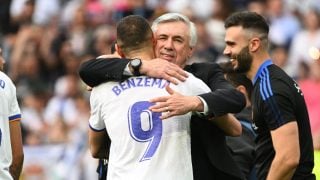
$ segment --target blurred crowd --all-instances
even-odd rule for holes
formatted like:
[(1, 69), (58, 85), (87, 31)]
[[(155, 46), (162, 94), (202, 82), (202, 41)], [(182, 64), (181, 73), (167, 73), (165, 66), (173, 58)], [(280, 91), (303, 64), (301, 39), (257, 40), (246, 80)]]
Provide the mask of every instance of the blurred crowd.
[(310, 48), (315, 47), (320, 49), (320, 0), (163, 0), (0, 0), (0, 45), (6, 60), (5, 71), (13, 80), (17, 88), (17, 94), (22, 113), (23, 138), (25, 150), (25, 160), (22, 179), (95, 179), (96, 173), (97, 160), (93, 159), (88, 151), (87, 132), (90, 113), (89, 98), (90, 93), (86, 89), (86, 85), (80, 80), (77, 72), (80, 64), (85, 61), (103, 54), (109, 54), (111, 45), (115, 38), (115, 25), (119, 19), (130, 14), (142, 15), (151, 21), (165, 12), (179, 12), (188, 16), (196, 25), (198, 32), (198, 42), (193, 56), (188, 62), (222, 62), (228, 60), (222, 54), (224, 47), (224, 19), (233, 12), (241, 10), (255, 11), (263, 15), (270, 24), (270, 50), (273, 62), (281, 67), (298, 82), (304, 94), (310, 117), (315, 149), (320, 149), (320, 60), (313, 60), (309, 54)]

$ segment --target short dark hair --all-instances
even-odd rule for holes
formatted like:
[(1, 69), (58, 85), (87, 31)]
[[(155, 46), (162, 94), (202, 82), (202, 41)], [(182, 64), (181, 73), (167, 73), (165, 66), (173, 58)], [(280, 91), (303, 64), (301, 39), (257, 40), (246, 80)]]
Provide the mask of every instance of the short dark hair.
[(137, 15), (130, 15), (128, 16), (123, 18), (118, 22), (117, 27), (117, 44), (122, 50), (124, 54), (126, 54), (132, 51), (143, 48), (143, 47), (150, 46), (151, 41), (153, 32), (152, 31), (150, 26), (147, 20), (141, 16)]
[(243, 85), (246, 89), (248, 97), (250, 98), (253, 90), (253, 85), (250, 79), (246, 77), (247, 76), (243, 73), (239, 73), (234, 70), (232, 64), (229, 62), (222, 62), (224, 63), (219, 63), (220, 68), (221, 66), (222, 71), (225, 75), (225, 79), (231, 84), (235, 87), (237, 87), (241, 85)]
[(245, 74), (241, 73), (233, 72), (228, 72), (230, 73), (226, 73), (225, 77), (227, 81), (228, 81), (235, 87), (239, 87), (237, 86), (243, 85), (245, 87), (248, 94), (249, 99), (250, 98), (252, 93), (253, 87), (251, 80), (247, 78)]
[(251, 29), (257, 32), (267, 36), (269, 32), (269, 26), (265, 18), (257, 13), (256, 12), (242, 11), (240, 12), (236, 12), (230, 15), (225, 21), (225, 25), (224, 25), (226, 29), (230, 27), (236, 26), (240, 26), (244, 28), (242, 29)]

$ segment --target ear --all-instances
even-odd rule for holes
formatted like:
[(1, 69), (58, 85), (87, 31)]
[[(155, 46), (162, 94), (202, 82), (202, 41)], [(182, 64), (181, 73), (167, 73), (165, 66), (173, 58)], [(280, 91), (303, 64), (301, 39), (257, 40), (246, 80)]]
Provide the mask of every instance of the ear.
[(245, 87), (246, 86), (240, 85), (236, 87), (237, 90), (246, 95), (247, 93), (247, 91)]
[(261, 40), (258, 38), (252, 38), (249, 43), (249, 51), (254, 52), (255, 52), (260, 48), (261, 44)]
[(152, 35), (152, 43), (154, 47), (156, 46), (157, 42), (156, 38), (155, 37), (153, 33)]
[(191, 57), (193, 54), (195, 48), (194, 47), (190, 47), (189, 46), (190, 50), (188, 54), (188, 58), (192, 58)]
[(117, 43), (115, 47), (115, 48), (117, 52), (122, 58), (125, 57), (125, 56), (120, 47)]

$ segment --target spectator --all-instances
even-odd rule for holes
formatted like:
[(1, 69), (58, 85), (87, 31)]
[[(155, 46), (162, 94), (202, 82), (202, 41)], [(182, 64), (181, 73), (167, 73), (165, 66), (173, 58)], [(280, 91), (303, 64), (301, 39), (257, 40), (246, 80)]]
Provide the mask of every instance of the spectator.
[(303, 21), (304, 27), (293, 39), (289, 52), (289, 61), (285, 64), (284, 68), (287, 73), (291, 76), (297, 79), (301, 78), (298, 73), (297, 75), (298, 69), (301, 63), (305, 63), (309, 67), (313, 60), (309, 55), (309, 49), (313, 47), (320, 48), (320, 10), (317, 11), (316, 9), (309, 9), (311, 10), (305, 12), (303, 15)]
[(320, 110), (319, 112), (320, 106), (320, 61), (318, 60), (314, 60), (310, 65), (310, 74), (308, 78), (307, 79), (303, 79), (299, 81), (298, 82), (303, 93), (306, 103), (307, 106), (310, 119), (311, 130), (313, 138), (314, 149), (319, 150), (320, 150)]

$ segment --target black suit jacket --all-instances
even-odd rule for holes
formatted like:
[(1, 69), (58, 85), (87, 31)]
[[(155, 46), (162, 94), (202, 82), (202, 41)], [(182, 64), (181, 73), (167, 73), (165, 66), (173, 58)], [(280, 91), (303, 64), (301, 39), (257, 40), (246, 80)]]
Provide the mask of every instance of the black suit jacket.
[[(233, 159), (226, 145), (225, 134), (216, 126), (211, 122), (206, 119), (195, 116), (192, 116), (191, 121), (191, 146), (193, 169), (194, 179), (197, 180), (230, 179), (244, 179), (243, 175)], [(220, 116), (229, 113), (238, 113), (245, 107), (245, 99), (242, 93), (238, 92), (234, 87), (225, 80), (221, 69), (217, 63), (195, 63), (185, 67), (185, 70), (193, 74), (202, 80), (211, 88), (212, 92), (200, 95), (206, 102), (209, 108), (209, 116)], [(87, 84), (93, 87), (103, 82), (110, 81), (121, 81), (129, 77), (123, 75), (124, 70), (129, 61), (126, 59), (111, 58), (109, 59), (92, 59), (81, 64), (79, 72), (81, 79)]]

